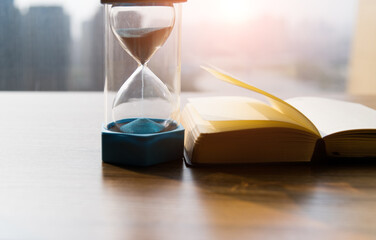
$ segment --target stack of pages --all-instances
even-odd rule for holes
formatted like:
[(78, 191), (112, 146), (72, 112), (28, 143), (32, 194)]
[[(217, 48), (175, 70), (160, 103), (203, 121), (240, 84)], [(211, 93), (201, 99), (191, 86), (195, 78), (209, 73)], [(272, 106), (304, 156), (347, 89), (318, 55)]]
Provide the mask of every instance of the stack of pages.
[[(268, 93), (211, 68), (204, 68), (217, 78), (265, 96), (268, 101), (267, 103), (246, 97), (214, 97), (189, 99), (189, 103), (185, 106), (182, 116), (182, 122), (186, 130), (185, 143), (185, 156), (188, 163), (195, 164), (244, 163), (269, 162), (304, 162), (311, 161), (313, 155), (333, 157), (350, 158), (376, 157), (376, 111), (360, 104), (322, 98), (304, 97), (282, 100)], [(323, 147), (316, 147), (320, 142)]]

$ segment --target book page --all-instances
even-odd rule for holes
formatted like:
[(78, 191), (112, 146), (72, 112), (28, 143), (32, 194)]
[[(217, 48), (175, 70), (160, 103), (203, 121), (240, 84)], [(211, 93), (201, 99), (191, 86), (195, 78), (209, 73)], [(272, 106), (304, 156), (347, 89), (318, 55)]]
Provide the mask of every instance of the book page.
[[(192, 106), (200, 117), (200, 118), (195, 120), (201, 123), (200, 126), (202, 127), (206, 124), (210, 124), (210, 129), (207, 125), (208, 132), (215, 131), (229, 131), (254, 128), (277, 127), (282, 127), (306, 130), (301, 125), (284, 114), (280, 112), (263, 102), (247, 97), (204, 97), (202, 98), (194, 98), (188, 99), (189, 103), (185, 106)], [(207, 131), (201, 129), (203, 133)], [(191, 113), (195, 113), (192, 110)], [(199, 121), (201, 119), (204, 121)]]
[[(224, 132), (251, 129), (274, 128), (288, 128), (302, 131), (308, 134), (312, 133), (284, 115), (263, 102), (253, 101), (253, 99), (245, 97), (209, 97), (205, 98), (196, 98), (188, 99), (189, 101), (186, 105), (183, 112), (183, 119), (186, 123), (182, 124), (188, 129), (194, 128), (194, 133), (197, 137), (201, 134)], [(195, 123), (191, 124), (191, 119)]]
[(254, 120), (275, 120), (277, 119), (282, 120), (282, 115), (272, 108), (263, 102), (259, 101), (255, 99), (244, 97), (229, 97), (211, 97), (191, 98), (187, 100), (192, 104), (203, 120), (210, 121)]
[(376, 110), (372, 109), (360, 104), (341, 101), (322, 98), (308, 97), (301, 97), (299, 98), (293, 98), (286, 101), (296, 108), (310, 119), (320, 131), (322, 137), (335, 133), (343, 131), (369, 129), (376, 129)]
[(262, 95), (266, 97), (271, 104), (271, 108), (272, 107), (282, 113), (295, 122), (299, 124), (306, 129), (314, 134), (319, 135), (319, 132), (315, 126), (307, 117), (292, 106), (286, 102), (279, 98), (269, 93), (243, 82), (212, 68), (206, 67), (201, 67), (204, 69), (216, 77), (216, 78), (237, 86), (250, 90), (254, 92)]

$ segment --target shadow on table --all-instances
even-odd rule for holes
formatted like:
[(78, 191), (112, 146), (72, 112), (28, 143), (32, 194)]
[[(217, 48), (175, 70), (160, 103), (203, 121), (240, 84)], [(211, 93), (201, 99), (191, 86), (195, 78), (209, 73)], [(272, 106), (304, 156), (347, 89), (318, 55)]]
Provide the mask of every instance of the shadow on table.
[(128, 176), (133, 173), (134, 174), (141, 174), (144, 176), (150, 175), (153, 176), (158, 176), (170, 179), (178, 180), (178, 181), (182, 180), (184, 165), (183, 161), (177, 161), (173, 161), (159, 164), (154, 166), (146, 167), (124, 166), (119, 166), (103, 163), (102, 164), (102, 174), (104, 181), (107, 178), (112, 178), (117, 177)]
[[(371, 236), (375, 233), (371, 225), (365, 226), (358, 218), (367, 219), (373, 223), (375, 219), (373, 212), (375, 208), (374, 201), (376, 197), (376, 161), (370, 162), (365, 161), (322, 164), (258, 164), (223, 166), (199, 167), (190, 168), (184, 165), (182, 161), (175, 161), (147, 168), (121, 167), (103, 164), (103, 181), (106, 198), (117, 204), (115, 208), (123, 218), (135, 225), (147, 219), (157, 218), (161, 222), (167, 222), (169, 227), (179, 228), (181, 221), (186, 229), (195, 231), (202, 226), (206, 229), (214, 224), (225, 233), (231, 233), (236, 230), (250, 231), (269, 231), (271, 226), (277, 227), (279, 232), (289, 232), (305, 238), (307, 234), (317, 234), (318, 229), (321, 234), (330, 236), (336, 229), (340, 229), (335, 233)], [(177, 216), (185, 216), (178, 221), (172, 220)], [(126, 218), (131, 213), (132, 218)]]
[(306, 201), (320, 201), (318, 197), (312, 198), (313, 195), (317, 195), (323, 192), (329, 196), (333, 196), (338, 193), (345, 198), (341, 199), (346, 201), (347, 193), (353, 194), (363, 188), (372, 187), (376, 187), (376, 181), (372, 179), (376, 174), (376, 163), (364, 162), (362, 163), (330, 164), (313, 165), (311, 164), (268, 164), (237, 166), (223, 166), (211, 168), (192, 169), (192, 175), (196, 185), (219, 194), (235, 197), (239, 199), (255, 202), (276, 202), (291, 201), (299, 204)]
[(179, 182), (188, 182), (199, 189), (247, 201), (258, 202), (280, 202), (285, 200), (290, 202), (301, 203), (305, 201), (312, 201), (311, 196), (323, 191), (331, 195), (331, 192), (341, 195), (346, 199), (348, 193), (361, 191), (361, 188), (376, 187), (376, 182), (373, 177), (376, 176), (376, 163), (375, 159), (359, 160), (347, 160), (343, 159), (326, 163), (315, 164), (307, 163), (267, 164), (229, 165), (190, 167), (185, 166), (182, 161), (174, 161), (146, 168), (113, 166), (107, 164), (103, 164), (103, 180), (108, 182), (115, 178), (128, 178), (131, 176), (141, 178), (153, 178), (172, 180)]

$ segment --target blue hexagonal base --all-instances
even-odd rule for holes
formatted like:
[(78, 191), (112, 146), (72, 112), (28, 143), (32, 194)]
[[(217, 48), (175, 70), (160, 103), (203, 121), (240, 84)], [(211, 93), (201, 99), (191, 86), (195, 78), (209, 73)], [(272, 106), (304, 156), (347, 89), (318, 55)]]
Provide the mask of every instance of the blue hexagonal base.
[(111, 123), (107, 126), (102, 126), (102, 158), (103, 162), (118, 165), (141, 166), (149, 166), (164, 162), (175, 160), (182, 160), (184, 149), (184, 129), (181, 124), (175, 129), (170, 131), (148, 134), (133, 134), (111, 131), (108, 129), (115, 124)]

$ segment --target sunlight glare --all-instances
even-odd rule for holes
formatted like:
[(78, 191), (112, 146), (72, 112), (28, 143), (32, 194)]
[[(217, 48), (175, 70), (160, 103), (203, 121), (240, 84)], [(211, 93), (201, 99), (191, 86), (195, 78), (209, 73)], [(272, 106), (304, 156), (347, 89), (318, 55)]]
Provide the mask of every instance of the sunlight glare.
[(234, 1), (228, 0), (220, 0), (219, 3), (220, 13), (223, 19), (224, 20), (228, 23), (239, 23), (245, 21), (249, 19), (253, 13), (252, 8), (252, 3), (254, 3), (254, 1), (246, 0), (238, 0)]

